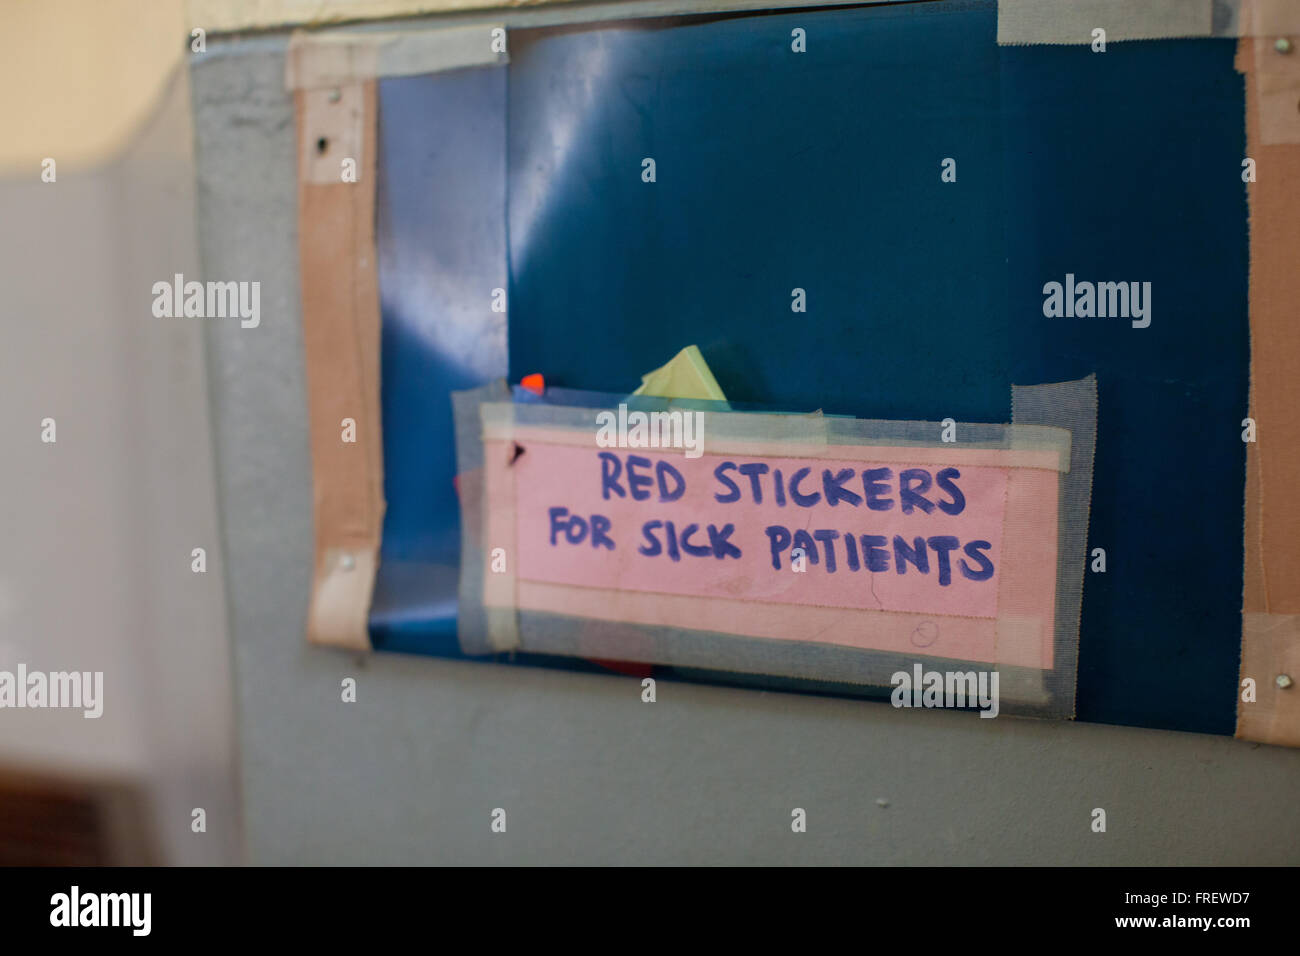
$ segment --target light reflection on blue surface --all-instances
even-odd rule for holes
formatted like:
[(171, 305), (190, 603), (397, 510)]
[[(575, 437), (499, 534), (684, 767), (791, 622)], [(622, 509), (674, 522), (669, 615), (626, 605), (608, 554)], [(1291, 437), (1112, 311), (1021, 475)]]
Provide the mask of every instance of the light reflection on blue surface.
[(492, 290), (506, 288), (505, 201), (505, 69), (490, 67), (422, 76), (385, 79), (380, 83), (379, 183), (377, 193), (377, 239), (382, 316), (382, 403), (386, 510), (381, 557), (371, 615), (372, 640), (377, 648), (445, 653), (454, 651), (460, 542), (451, 393), (507, 374), (506, 313), (492, 311)]

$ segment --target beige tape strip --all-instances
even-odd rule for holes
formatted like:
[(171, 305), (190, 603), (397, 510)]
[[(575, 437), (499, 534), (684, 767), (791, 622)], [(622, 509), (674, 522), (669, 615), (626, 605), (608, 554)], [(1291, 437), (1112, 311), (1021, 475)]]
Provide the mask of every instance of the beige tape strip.
[[(358, 649), (370, 648), (367, 622), (378, 559), (384, 509), (382, 443), (379, 397), (380, 361), (380, 324), (374, 229), (376, 104), (374, 80), (341, 88), (337, 100), (324, 91), (302, 90), (295, 95), (299, 148), (299, 244), (303, 332), (313, 470), (315, 542), (314, 580), (307, 627), (309, 641)], [(344, 159), (356, 160), (356, 181), (344, 181)], [(357, 156), (341, 155), (350, 148)]]
[[(1280, 45), (1273, 37), (1258, 37), (1253, 40), (1253, 70), (1245, 70), (1253, 74), (1253, 105), (1248, 102), (1248, 109), (1252, 115), (1258, 118), (1259, 143), (1265, 145), (1300, 143), (1300, 0), (1294, 0), (1298, 31)], [(1239, 50), (1238, 65), (1242, 69), (1241, 58), (1244, 48)]]
[(1237, 0), (1239, 7), (1237, 36), (1270, 37), (1300, 33), (1300, 4), (1293, 0)]
[(503, 64), (508, 62), (504, 38), (504, 27), (498, 23), (468, 26), (391, 32), (340, 32), (316, 33), (299, 30), (292, 33), (286, 59), (286, 88), (292, 90), (334, 88), (377, 77), (416, 75), (469, 67)]
[(1238, 714), (1236, 736), (1240, 738), (1300, 748), (1300, 615), (1270, 614), (1247, 612), (1243, 614), (1243, 645), (1241, 677), (1255, 680), (1255, 702), (1242, 701), (1242, 688), (1238, 686)]
[(335, 184), (343, 182), (346, 174), (360, 183), (363, 175), (369, 178), (369, 166), (373, 158), (367, 155), (366, 123), (373, 115), (368, 113), (363, 84), (357, 82), (331, 90), (305, 90), (298, 93), (298, 102), (303, 123), (298, 143), (300, 180), (311, 184)]
[(1295, 302), (1300, 298), (1300, 273), (1294, 260), (1300, 244), (1300, 198), (1294, 185), (1300, 181), (1300, 139), (1274, 145), (1264, 141), (1265, 115), (1258, 108), (1260, 85), (1258, 49), (1268, 41), (1243, 37), (1238, 46), (1237, 66), (1246, 76), (1247, 154), (1256, 161), (1256, 181), (1248, 185), (1251, 263), (1249, 283), (1251, 350), (1251, 416), (1257, 424), (1256, 442), (1246, 444), (1247, 471), (1245, 500), (1242, 652), (1240, 678), (1255, 681), (1255, 702), (1242, 700), (1243, 686), (1237, 684), (1237, 737), (1269, 743), (1300, 747), (1300, 671), (1300, 547), (1300, 508), (1293, 503), (1291, 493), (1300, 483), (1300, 428), (1294, 409), (1300, 405), (1300, 383), (1293, 371), (1300, 362), (1300, 337), (1294, 325)]

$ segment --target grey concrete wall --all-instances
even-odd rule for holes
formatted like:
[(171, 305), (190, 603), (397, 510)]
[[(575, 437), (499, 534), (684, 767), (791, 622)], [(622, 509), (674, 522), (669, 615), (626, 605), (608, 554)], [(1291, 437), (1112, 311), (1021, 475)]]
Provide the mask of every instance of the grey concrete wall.
[[(639, 680), (393, 655), (356, 656), (306, 646), (303, 635), (311, 566), (311, 485), (298, 293), (293, 112), (283, 88), (283, 36), (216, 44), (192, 66), (199, 166), (200, 240), (206, 278), (261, 280), (263, 316), (260, 329), (210, 325), (207, 340), (236, 672), (248, 849), (255, 863), (705, 863), (1300, 864), (1300, 753), (1200, 735), (893, 709), (883, 704), (662, 682), (656, 704), (641, 703)], [(359, 681), (356, 704), (340, 702), (340, 681), (350, 675)], [(490, 832), (490, 813), (499, 806), (509, 814), (506, 834)], [(1107, 809), (1108, 833), (1091, 833), (1091, 810)], [(807, 810), (808, 833), (790, 832), (793, 807)]]

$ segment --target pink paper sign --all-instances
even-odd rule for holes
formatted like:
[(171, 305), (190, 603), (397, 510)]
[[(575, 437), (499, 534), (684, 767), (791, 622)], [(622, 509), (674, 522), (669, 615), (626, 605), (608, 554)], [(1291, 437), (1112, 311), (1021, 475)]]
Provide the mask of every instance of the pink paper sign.
[[(990, 619), (998, 616), (1010, 468), (983, 465), (918, 463), (902, 448), (873, 449), (870, 459), (732, 456), (708, 454), (692, 459), (677, 453), (535, 443), (512, 464), (519, 580), (560, 585), (806, 606), (931, 614)], [(1041, 529), (1054, 537), (1055, 502)]]

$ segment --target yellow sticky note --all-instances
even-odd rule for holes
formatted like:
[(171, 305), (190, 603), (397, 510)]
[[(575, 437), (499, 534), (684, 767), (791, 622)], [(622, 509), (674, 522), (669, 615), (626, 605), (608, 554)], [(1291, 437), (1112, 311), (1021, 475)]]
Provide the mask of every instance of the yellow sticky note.
[(632, 394), (652, 397), (698, 399), (725, 401), (725, 396), (696, 345), (692, 345), (683, 349), (667, 363), (661, 367), (642, 376), (642, 385)]

